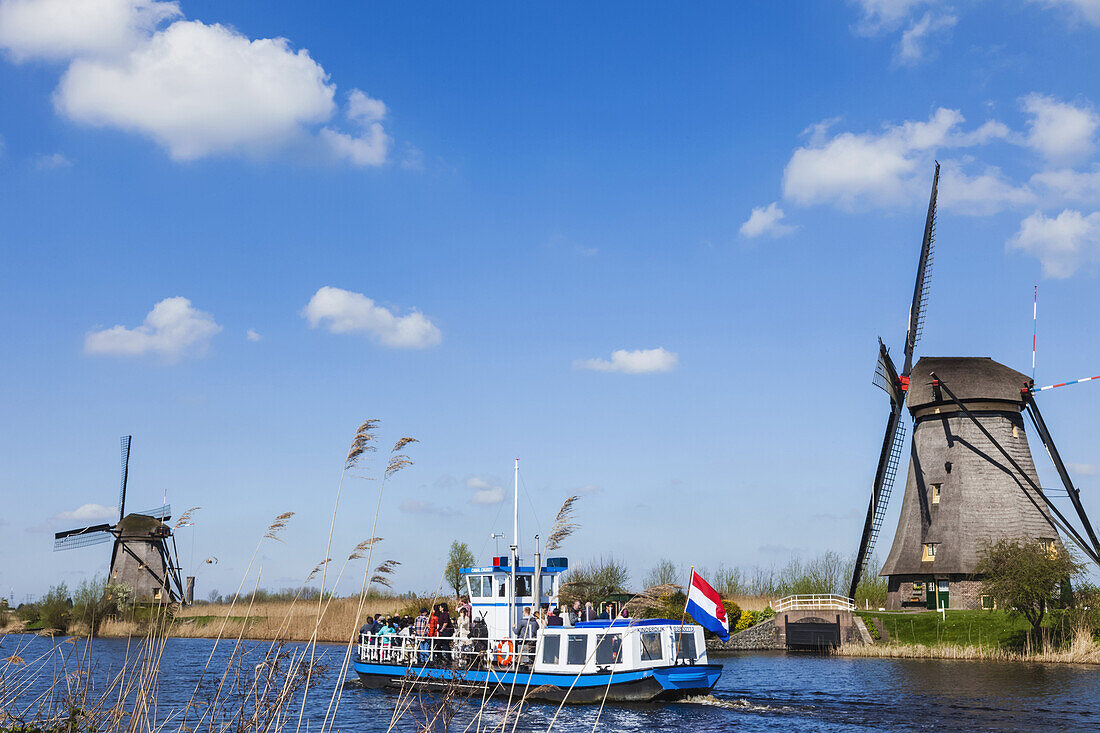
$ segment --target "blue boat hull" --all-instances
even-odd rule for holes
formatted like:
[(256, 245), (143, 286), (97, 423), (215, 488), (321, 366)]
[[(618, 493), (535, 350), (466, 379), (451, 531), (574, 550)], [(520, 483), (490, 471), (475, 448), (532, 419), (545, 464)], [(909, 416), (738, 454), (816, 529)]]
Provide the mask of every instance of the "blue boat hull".
[(522, 697), (532, 700), (577, 703), (597, 703), (604, 699), (620, 702), (643, 702), (675, 699), (709, 692), (718, 681), (722, 670), (721, 665), (705, 664), (655, 668), (625, 672), (587, 674), (583, 675), (503, 671), (478, 669), (465, 670), (446, 667), (409, 667), (397, 665), (355, 662), (353, 666), (364, 686), (375, 688), (399, 688), (413, 686), (431, 689), (455, 687), (478, 695)]

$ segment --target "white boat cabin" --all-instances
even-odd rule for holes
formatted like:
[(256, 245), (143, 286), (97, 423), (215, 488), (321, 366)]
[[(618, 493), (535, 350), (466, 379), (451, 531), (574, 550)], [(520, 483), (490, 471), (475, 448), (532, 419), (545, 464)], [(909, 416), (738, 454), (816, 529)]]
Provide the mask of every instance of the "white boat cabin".
[[(492, 566), (464, 568), (460, 571), (465, 577), (474, 619), (483, 618), (488, 628), (488, 638), (492, 640), (505, 639), (511, 637), (516, 626), (522, 618), (523, 608), (531, 608), (532, 612), (538, 611), (544, 606), (557, 607), (561, 576), (568, 568), (567, 558), (547, 558), (545, 566), (539, 568), (517, 564), (515, 571), (515, 592), (513, 596), (512, 582), (513, 572), (509, 557), (494, 557)], [(545, 626), (545, 619), (541, 619), (540, 626)]]

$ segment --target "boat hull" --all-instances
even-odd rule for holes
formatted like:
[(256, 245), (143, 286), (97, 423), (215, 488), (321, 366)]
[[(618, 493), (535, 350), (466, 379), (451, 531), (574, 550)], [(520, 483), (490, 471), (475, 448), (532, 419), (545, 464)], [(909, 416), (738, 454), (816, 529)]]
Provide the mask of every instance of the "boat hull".
[(721, 675), (722, 665), (703, 664), (653, 668), (623, 672), (586, 674), (582, 675), (477, 669), (465, 670), (442, 667), (408, 667), (396, 665), (354, 662), (354, 668), (365, 687), (397, 689), (405, 687), (440, 690), (453, 687), (476, 694), (500, 697), (525, 697), (530, 700), (577, 703), (598, 703), (603, 700), (618, 702), (644, 702), (675, 699), (710, 692)]

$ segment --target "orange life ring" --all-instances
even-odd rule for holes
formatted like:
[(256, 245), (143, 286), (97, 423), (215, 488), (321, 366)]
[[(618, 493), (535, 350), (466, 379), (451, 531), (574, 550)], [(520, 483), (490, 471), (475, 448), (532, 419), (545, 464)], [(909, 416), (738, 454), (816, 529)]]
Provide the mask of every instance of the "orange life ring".
[[(512, 662), (514, 651), (514, 643), (510, 640), (501, 640), (496, 647), (496, 658), (498, 663), (502, 666), (509, 666)], [(503, 651), (506, 645), (507, 647), (507, 654)]]

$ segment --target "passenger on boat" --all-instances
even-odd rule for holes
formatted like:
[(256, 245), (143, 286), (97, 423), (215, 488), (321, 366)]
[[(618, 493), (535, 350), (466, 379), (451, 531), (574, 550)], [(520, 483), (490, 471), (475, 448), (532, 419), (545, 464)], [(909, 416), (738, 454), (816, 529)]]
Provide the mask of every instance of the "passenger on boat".
[(470, 632), (475, 659), (483, 661), (488, 650), (488, 628), (484, 617), (476, 617), (471, 623), (471, 630)]
[(456, 610), (460, 612), (465, 609), (468, 618), (472, 618), (473, 611), (469, 596), (465, 595), (459, 596), (459, 604)]
[(582, 608), (579, 600), (575, 600), (568, 612), (567, 625), (571, 627), (576, 625), (580, 621), (582, 620)]
[(431, 637), (433, 653), (432, 657), (433, 661), (443, 661), (449, 657), (450, 649), (450, 638), (455, 631), (445, 602), (436, 605), (429, 620), (429, 636)]
[(427, 608), (422, 608), (418, 616), (413, 623), (412, 630), (412, 635), (418, 638), (419, 663), (425, 664), (429, 661), (431, 648), (431, 643), (430, 639), (424, 638), (429, 636), (429, 620)]
[(608, 605), (602, 607), (601, 612), (596, 618), (596, 620), (611, 620), (612, 616), (611, 608), (610, 604), (606, 604)]
[(458, 612), (458, 619), (456, 627), (457, 633), (458, 649), (463, 652), (469, 651), (471, 626), (469, 613), (465, 606), (460, 606)]
[(533, 616), (530, 607), (524, 607), (523, 612), (523, 617), (514, 630), (514, 635), (519, 641), (521, 651), (518, 655), (520, 663), (533, 661), (534, 657), (536, 640), (540, 626), (537, 612)]
[(394, 637), (397, 632), (397, 630), (392, 619), (384, 619), (378, 631), (379, 638), (379, 642), (382, 658), (388, 661), (392, 661), (394, 644)]
[(586, 622), (597, 620), (597, 613), (594, 606), (591, 601), (587, 601), (585, 606), (582, 620)]
[(546, 627), (559, 627), (563, 626), (563, 619), (561, 615), (561, 609), (556, 607), (547, 614), (546, 621)]

